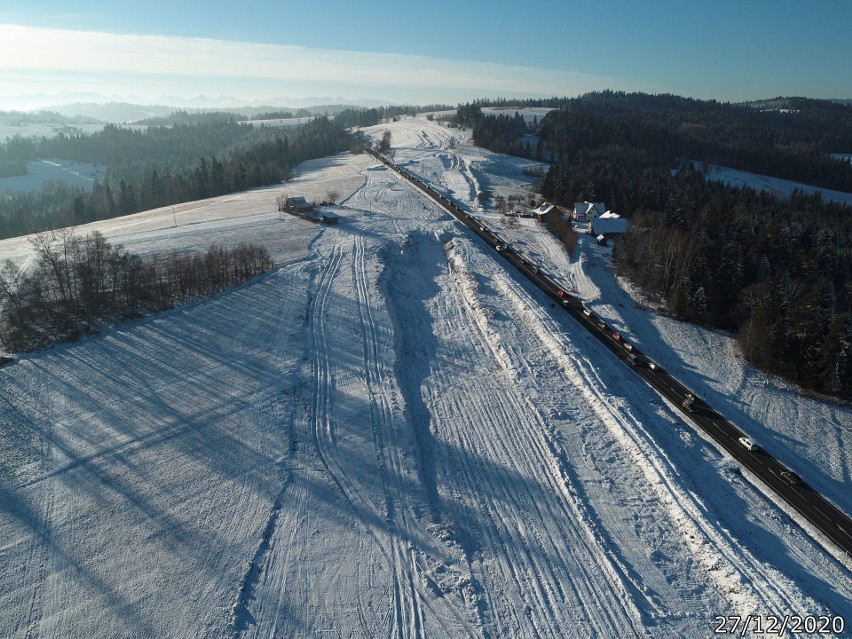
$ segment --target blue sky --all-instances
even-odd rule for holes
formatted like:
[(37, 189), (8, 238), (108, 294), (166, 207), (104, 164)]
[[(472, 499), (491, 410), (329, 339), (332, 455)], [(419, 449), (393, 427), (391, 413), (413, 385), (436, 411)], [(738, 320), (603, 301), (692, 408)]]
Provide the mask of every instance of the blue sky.
[(0, 109), (16, 95), (92, 92), (115, 98), (230, 96), (247, 101), (277, 98), (299, 100), (313, 96), (351, 99), (370, 98), (392, 102), (453, 104), (478, 97), (574, 95), (604, 88), (661, 92), (731, 101), (786, 95), (852, 99), (852, 3), (848, 0), (654, 0), (483, 2), (354, 0), (244, 1), (148, 0), (136, 3), (96, 0), (81, 2), (4, 0), (0, 6)]

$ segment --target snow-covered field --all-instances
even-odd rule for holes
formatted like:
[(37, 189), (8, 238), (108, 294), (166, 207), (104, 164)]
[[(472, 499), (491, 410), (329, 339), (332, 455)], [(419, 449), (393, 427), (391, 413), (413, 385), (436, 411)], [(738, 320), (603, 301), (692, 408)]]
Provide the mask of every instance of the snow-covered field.
[(7, 122), (0, 124), (0, 142), (4, 142), (9, 139), (18, 136), (25, 138), (34, 137), (38, 138), (42, 137), (50, 138), (59, 134), (72, 135), (82, 134), (87, 135), (103, 130), (105, 124), (58, 124), (25, 122), (14, 124)]
[(521, 115), (528, 124), (532, 124), (535, 121), (541, 121), (548, 113), (554, 109), (550, 107), (527, 107), (523, 108), (509, 107), (482, 107), (483, 113), (493, 116), (499, 116), (503, 115), (513, 117), (517, 114)]
[[(282, 266), (248, 286), (81, 341), (25, 356), (0, 374), (0, 637), (711, 637), (717, 615), (843, 614), (850, 625), (850, 571), (826, 551), (629, 370), (440, 209), (368, 156), (343, 155), (303, 165), (293, 183), (95, 224), (108, 239), (142, 253), (203, 248), (214, 242), (262, 241)], [(459, 135), (421, 117), (390, 124), (396, 160), (503, 229), (520, 250), (573, 284), (594, 308), (785, 460), (809, 460), (800, 473), (849, 512), (850, 410), (803, 399), (739, 361), (729, 338), (665, 320), (636, 308), (607, 265), (607, 253), (587, 244), (571, 259), (532, 220), (508, 221), (475, 205), (478, 191), (523, 195), (529, 186), (522, 161), (449, 141)], [(341, 194), (341, 224), (331, 228), (277, 215), (274, 199), (283, 192), (320, 199), (332, 190)], [(0, 255), (26, 263), (31, 249), (21, 239), (0, 242)]]
[[(718, 181), (737, 187), (747, 186), (757, 190), (763, 190), (777, 194), (783, 197), (789, 197), (794, 189), (809, 194), (819, 193), (825, 201), (833, 201), (841, 204), (852, 205), (852, 193), (849, 193), (816, 187), (807, 184), (735, 169), (713, 165), (708, 165), (707, 179)], [(702, 167), (704, 163), (694, 162), (698, 167)]]
[(58, 159), (27, 161), (27, 175), (4, 178), (0, 179), (0, 191), (23, 192), (37, 192), (42, 190), (46, 182), (53, 181), (62, 181), (72, 186), (90, 190), (96, 180), (103, 181), (107, 166), (90, 164)]

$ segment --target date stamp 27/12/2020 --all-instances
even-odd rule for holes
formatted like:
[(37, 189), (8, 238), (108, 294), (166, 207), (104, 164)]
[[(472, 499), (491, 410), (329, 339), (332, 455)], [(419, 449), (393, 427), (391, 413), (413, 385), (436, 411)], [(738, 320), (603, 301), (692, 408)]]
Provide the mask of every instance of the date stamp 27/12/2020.
[(787, 633), (791, 635), (805, 634), (810, 635), (818, 634), (833, 635), (840, 635), (846, 630), (845, 619), (839, 615), (790, 615), (740, 615), (718, 616), (714, 617), (714, 635), (734, 635), (738, 636), (773, 635), (781, 636)]

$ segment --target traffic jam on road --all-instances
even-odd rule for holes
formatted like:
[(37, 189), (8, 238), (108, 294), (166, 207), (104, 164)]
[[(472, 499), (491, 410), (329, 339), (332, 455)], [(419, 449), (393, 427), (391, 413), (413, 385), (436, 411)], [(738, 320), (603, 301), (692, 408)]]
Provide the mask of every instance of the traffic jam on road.
[(416, 176), (397, 166), (385, 156), (369, 151), (380, 161), (434, 200), (479, 237), (576, 320), (694, 424), (702, 430), (746, 468), (760, 479), (839, 547), (848, 557), (852, 557), (852, 521), (843, 513), (810, 487), (796, 474), (784, 466), (745, 434), (724, 418), (620, 334), (609, 326), (562, 286), (544, 274), (539, 266), (528, 260), (477, 217), (463, 210), (460, 206)]

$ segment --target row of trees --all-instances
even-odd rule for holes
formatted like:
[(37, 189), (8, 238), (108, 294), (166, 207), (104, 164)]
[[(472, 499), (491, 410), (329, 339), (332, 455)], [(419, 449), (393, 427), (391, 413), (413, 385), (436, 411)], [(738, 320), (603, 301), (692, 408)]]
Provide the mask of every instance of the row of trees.
[(403, 116), (412, 116), (424, 112), (449, 110), (453, 108), (446, 105), (434, 104), (436, 105), (414, 106), (386, 105), (373, 108), (348, 108), (340, 111), (334, 115), (334, 123), (344, 128), (373, 126), (385, 121), (399, 118)]
[(143, 131), (109, 125), (101, 133), (90, 136), (61, 136), (48, 140), (14, 139), (0, 146), (9, 162), (14, 158), (53, 157), (106, 164), (109, 168), (103, 183), (95, 183), (90, 191), (58, 182), (38, 193), (19, 194), (0, 199), (0, 239), (85, 223), (172, 204), (215, 196), (276, 183), (287, 178), (295, 165), (306, 160), (330, 155), (348, 148), (348, 137), (342, 129), (326, 118), (316, 118), (306, 125), (289, 129), (256, 128), (234, 122), (211, 121), (203, 124), (150, 127)]
[(36, 256), (35, 267), (24, 272), (8, 259), (0, 270), (0, 343), (8, 351), (23, 351), (70, 339), (95, 330), (100, 323), (137, 316), (170, 308), (177, 304), (211, 295), (228, 287), (248, 280), (272, 268), (273, 263), (265, 247), (251, 244), (240, 244), (234, 247), (211, 246), (205, 253), (158, 255), (145, 259), (118, 246), (113, 246), (97, 231), (82, 237), (65, 228), (61, 233), (40, 233), (32, 241)]

